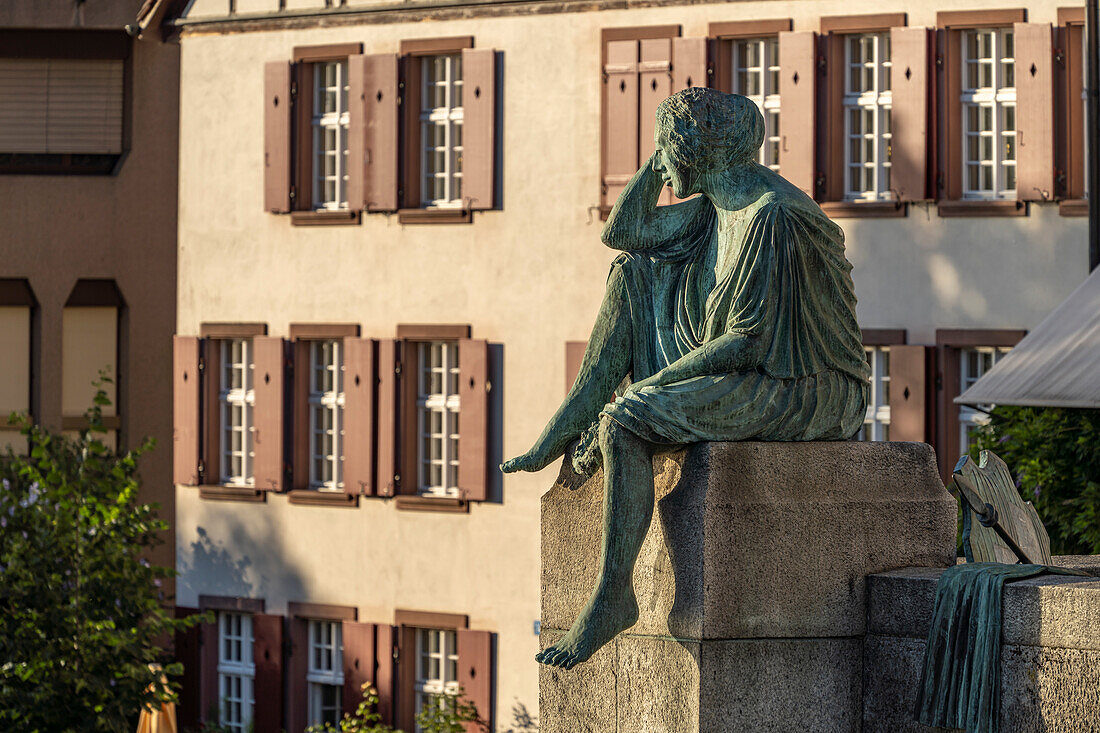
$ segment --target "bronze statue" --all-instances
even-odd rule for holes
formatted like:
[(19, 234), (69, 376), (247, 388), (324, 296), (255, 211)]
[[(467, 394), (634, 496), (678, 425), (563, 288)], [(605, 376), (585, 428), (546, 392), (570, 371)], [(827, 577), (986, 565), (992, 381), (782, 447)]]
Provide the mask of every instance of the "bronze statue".
[[(808, 196), (756, 160), (764, 134), (764, 120), (751, 99), (704, 88), (688, 88), (663, 101), (657, 110), (656, 151), (632, 178), (609, 215), (601, 237), (605, 245), (623, 252), (612, 264), (605, 296), (575, 383), (531, 450), (502, 464), (504, 472), (541, 470), (581, 438), (571, 458), (575, 471), (589, 476), (602, 465), (605, 483), (603, 545), (599, 577), (589, 601), (565, 637), (535, 656), (540, 663), (569, 669), (637, 622), (638, 609), (633, 587), (633, 569), (654, 510), (652, 454), (698, 441), (769, 441), (846, 440), (864, 423), (869, 372), (854, 311), (855, 297), (841, 231)], [(692, 199), (660, 208), (655, 204), (665, 184), (679, 197)], [(619, 385), (626, 385), (610, 403), (609, 398)]]

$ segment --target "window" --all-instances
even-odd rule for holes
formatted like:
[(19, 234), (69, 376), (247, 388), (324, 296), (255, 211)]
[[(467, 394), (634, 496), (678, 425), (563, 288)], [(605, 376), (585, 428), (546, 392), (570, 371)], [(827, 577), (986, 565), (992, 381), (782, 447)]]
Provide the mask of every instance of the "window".
[(329, 723), (337, 727), (342, 713), (342, 696), (344, 680), (343, 665), (342, 625), (340, 621), (323, 620), (310, 620), (309, 625), (309, 662), (307, 679), (309, 688), (308, 717), (310, 725)]
[(844, 35), (845, 58), (844, 91), (845, 158), (846, 164), (845, 199), (855, 201), (871, 201), (891, 198), (890, 165), (892, 143), (891, 136), (891, 76), (890, 33), (877, 33)]
[(27, 443), (16, 426), (7, 425), (7, 416), (12, 413), (27, 414), (31, 413), (31, 347), (32, 315), (36, 302), (28, 282), (23, 279), (0, 279), (0, 353), (5, 356), (0, 361), (0, 451), (10, 448), (17, 453), (26, 453)]
[(462, 205), (462, 166), (463, 101), (462, 58), (461, 53), (424, 57), (420, 63), (422, 74), (422, 94), (420, 120), (422, 151), (422, 176), (421, 199), (423, 207), (456, 207)]
[(313, 207), (320, 210), (347, 209), (348, 153), (348, 133), (349, 119), (348, 96), (348, 62), (344, 60), (313, 63), (312, 143), (313, 149), (313, 180), (312, 193)]
[[(119, 327), (124, 300), (113, 280), (79, 279), (66, 301), (62, 316), (62, 430), (70, 435), (89, 426), (84, 414), (93, 405), (98, 389), (105, 393), (109, 403), (101, 406), (101, 417), (106, 434), (98, 436), (110, 447), (117, 447), (121, 428)], [(110, 380), (99, 384), (102, 374)]]
[(1016, 103), (1014, 41), (1012, 28), (966, 30), (961, 34), (962, 52), (962, 80), (961, 103), (963, 139), (963, 197), (969, 199), (1014, 199), (1016, 195)]
[(417, 344), (419, 371), (417, 402), (417, 414), (420, 449), (418, 464), (418, 493), (427, 496), (458, 497), (459, 433), (459, 349), (456, 341), (433, 341)]
[[(421, 628), (416, 630), (416, 650), (415, 711), (419, 711), (429, 704), (432, 695), (454, 694), (458, 692), (458, 656), (456, 631), (436, 629)], [(416, 731), (420, 733), (421, 727), (417, 724)]]
[(733, 40), (733, 92), (752, 98), (761, 111), (765, 122), (765, 139), (761, 148), (759, 162), (775, 171), (779, 170), (780, 133), (779, 128), (780, 103), (779, 88), (779, 45), (777, 36)]
[(310, 488), (325, 491), (343, 491), (342, 459), (343, 443), (343, 415), (345, 400), (343, 385), (343, 364), (342, 341), (333, 339), (315, 340), (310, 343), (310, 390), (309, 394)]
[(221, 340), (220, 345), (221, 378), (219, 396), (221, 435), (220, 453), (221, 481), (225, 485), (246, 487), (254, 485), (253, 466), (253, 412), (255, 401), (253, 382), (252, 343), (250, 339), (237, 338)]
[[(959, 357), (961, 373), (960, 372), (960, 395), (991, 369), (1011, 349), (1006, 347), (977, 347), (961, 350)], [(979, 410), (969, 406), (961, 405), (959, 409), (960, 433), (960, 454), (967, 454), (975, 441), (975, 433), (978, 428), (985, 425), (990, 421), (987, 413), (993, 406), (984, 404)]]
[(231, 731), (242, 733), (247, 730), (253, 716), (253, 688), (255, 673), (252, 652), (253, 646), (252, 619), (249, 614), (226, 612), (218, 612), (218, 679), (220, 723)]
[(889, 347), (865, 347), (866, 359), (871, 368), (870, 386), (866, 417), (857, 439), (863, 441), (889, 441), (890, 412), (889, 397), (890, 351)]

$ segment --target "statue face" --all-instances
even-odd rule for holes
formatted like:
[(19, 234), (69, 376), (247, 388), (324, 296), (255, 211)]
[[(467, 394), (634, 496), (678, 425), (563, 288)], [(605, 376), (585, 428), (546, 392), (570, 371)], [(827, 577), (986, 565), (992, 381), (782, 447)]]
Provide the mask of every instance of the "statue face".
[(693, 176), (678, 157), (672, 154), (666, 132), (662, 129), (658, 129), (655, 134), (656, 158), (654, 162), (654, 170), (663, 176), (665, 182), (670, 184), (673, 192), (678, 198), (686, 198), (695, 193)]

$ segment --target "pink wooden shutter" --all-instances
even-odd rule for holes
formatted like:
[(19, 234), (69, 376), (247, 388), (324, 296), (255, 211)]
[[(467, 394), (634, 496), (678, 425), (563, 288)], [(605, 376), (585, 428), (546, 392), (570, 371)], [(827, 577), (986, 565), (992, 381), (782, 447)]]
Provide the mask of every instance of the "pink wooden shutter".
[(691, 87), (705, 87), (712, 86), (711, 82), (712, 78), (709, 73), (708, 48), (708, 38), (673, 38), (672, 43), (672, 66), (671, 93), (675, 93)]
[(638, 169), (639, 114), (638, 65), (638, 41), (624, 41), (611, 41), (606, 44), (606, 63), (604, 69), (604, 112), (602, 142), (602, 205), (612, 208), (627, 183)]
[(299, 339), (293, 342), (292, 346), (294, 379), (292, 393), (293, 406), (291, 435), (292, 475), (292, 488), (299, 490), (308, 489), (310, 481), (310, 426), (309, 403), (311, 359), (311, 341)]
[(462, 198), (469, 201), (469, 208), (475, 210), (493, 209), (494, 203), (495, 115), (496, 53), (491, 49), (463, 49), (462, 54), (463, 80), (463, 131)]
[(1015, 58), (1017, 143), (1017, 199), (1022, 200), (1052, 200), (1054, 196), (1054, 88), (1052, 31), (1050, 23), (1014, 23)]
[[(672, 93), (671, 63), (672, 59), (672, 39), (668, 38), (640, 40), (639, 87), (639, 122), (637, 163), (635, 169), (648, 160), (655, 150), (655, 130), (656, 112), (658, 105)], [(666, 187), (661, 193), (658, 199), (658, 205), (671, 204), (671, 189)]]
[(465, 499), (473, 501), (485, 501), (488, 496), (489, 473), (488, 464), (489, 383), (488, 368), (488, 343), (484, 340), (463, 339), (459, 341), (459, 375), (460, 417), (458, 482), (461, 496)]
[[(180, 686), (179, 701), (177, 706), (178, 722), (181, 729), (197, 729), (200, 722), (201, 656), (201, 626), (194, 626), (184, 631), (177, 631), (174, 636), (174, 659), (181, 663), (184, 669), (179, 681)], [(186, 618), (199, 613), (198, 609), (178, 606), (174, 609), (176, 618)]]
[(343, 664), (344, 685), (343, 690), (343, 712), (354, 715), (355, 711), (363, 696), (363, 684), (375, 685), (375, 625), (344, 620), (342, 624)]
[(254, 614), (252, 620), (254, 641), (253, 646), (253, 658), (255, 666), (254, 691), (254, 719), (256, 731), (276, 731), (283, 728), (283, 617), (278, 615), (262, 614)]
[(927, 198), (926, 184), (929, 143), (928, 133), (930, 76), (929, 69), (929, 55), (930, 33), (928, 29), (916, 27), (894, 27), (890, 32), (892, 69), (891, 76), (892, 105), (891, 118), (891, 187), (897, 191), (901, 200), (921, 200)]
[(284, 386), (285, 342), (281, 337), (255, 336), (253, 340), (254, 360), (253, 382), (254, 390), (254, 430), (253, 435), (254, 457), (253, 471), (257, 490), (284, 490), (284, 447), (283, 443), (284, 419)]
[(290, 644), (290, 654), (287, 665), (288, 685), (290, 696), (288, 708), (288, 731), (302, 731), (308, 726), (308, 679), (309, 635), (308, 620), (297, 617), (291, 617), (289, 622)]
[(816, 34), (810, 31), (779, 32), (780, 80), (780, 171), (782, 176), (813, 198), (815, 194), (815, 148), (816, 112), (815, 104), (816, 58), (815, 48)]
[(397, 433), (398, 385), (397, 373), (396, 341), (392, 339), (381, 339), (378, 344), (378, 371), (377, 375), (378, 393), (377, 422), (378, 420), (377, 451), (378, 462), (376, 491), (379, 496), (394, 496), (397, 489), (395, 478), (397, 471), (396, 437)]
[[(493, 667), (492, 662), (492, 636), (490, 632), (465, 629), (457, 629), (458, 681), (468, 699), (476, 706), (479, 718), (492, 729), (493, 712), (491, 704)], [(479, 733), (485, 729), (475, 723), (466, 723), (466, 733)]]
[(349, 97), (350, 101), (348, 202), (351, 208), (367, 211), (393, 211), (397, 209), (398, 173), (398, 57), (394, 54), (354, 55), (349, 60)]
[(265, 63), (264, 76), (265, 109), (264, 114), (264, 209), (274, 213), (288, 213), (291, 208), (290, 194), (291, 180), (290, 160), (291, 156), (291, 63), (284, 61)]
[(213, 613), (214, 622), (201, 624), (200, 673), (200, 705), (199, 714), (202, 720), (207, 721), (217, 722), (218, 717), (211, 718), (208, 714), (219, 709), (219, 691), (217, 667), (218, 663), (218, 649), (219, 643), (217, 614)]
[(889, 389), (890, 417), (889, 438), (893, 441), (910, 441), (925, 442), (929, 437), (931, 420), (928, 414), (929, 362), (929, 350), (935, 348), (919, 345), (894, 345), (889, 347)]
[(567, 393), (571, 390), (579, 372), (585, 350), (587, 346), (587, 342), (583, 341), (567, 341), (565, 344), (565, 388)]
[(173, 384), (173, 418), (174, 424), (173, 447), (173, 481), (178, 484), (199, 485), (199, 420), (200, 398), (199, 339), (195, 337), (173, 336), (174, 377)]
[(344, 393), (343, 466), (345, 493), (352, 495), (371, 495), (375, 494), (373, 455), (373, 424), (375, 385), (375, 340), (349, 337), (344, 339)]
[(394, 652), (396, 630), (394, 626), (386, 625), (376, 625), (375, 648), (375, 671), (374, 684), (379, 696), (378, 711), (383, 723), (395, 725), (395, 701), (396, 697), (395, 682), (396, 678)]

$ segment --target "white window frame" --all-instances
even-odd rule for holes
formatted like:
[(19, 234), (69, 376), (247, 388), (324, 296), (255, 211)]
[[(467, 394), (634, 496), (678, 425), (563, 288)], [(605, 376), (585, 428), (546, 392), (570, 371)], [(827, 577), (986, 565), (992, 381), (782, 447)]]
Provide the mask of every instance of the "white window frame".
[(890, 350), (888, 346), (867, 347), (865, 349), (866, 358), (871, 370), (869, 396), (864, 424), (860, 429), (857, 439), (863, 441), (889, 441), (890, 412), (889, 397), (889, 358)]
[[(416, 630), (416, 679), (414, 687), (415, 702), (414, 713), (421, 711), (428, 702), (431, 695), (457, 694), (460, 688), (457, 676), (458, 665), (457, 634), (455, 630), (420, 628)], [(422, 729), (418, 724), (415, 733), (421, 733)]]
[(230, 612), (218, 612), (218, 693), (219, 721), (221, 725), (237, 733), (245, 733), (253, 717), (255, 667), (253, 657), (253, 642), (252, 618), (250, 614)]
[(418, 342), (418, 383), (417, 414), (419, 443), (417, 492), (422, 495), (453, 498), (459, 495), (457, 483), (460, 399), (458, 391), (459, 353), (457, 341)]
[[(343, 472), (343, 413), (345, 402), (342, 341), (337, 339), (311, 341), (310, 352), (309, 432), (310, 438), (310, 488), (315, 490), (340, 492), (344, 490)], [(331, 382), (326, 389), (324, 376), (330, 375)], [(325, 446), (326, 439), (331, 439), (331, 446)]]
[[(755, 103), (763, 116), (765, 123), (764, 141), (761, 147), (758, 162), (774, 171), (779, 172), (780, 134), (779, 130), (781, 105), (779, 92), (778, 37), (773, 35), (754, 38), (732, 40), (732, 83), (734, 92), (746, 96)], [(742, 66), (740, 61), (743, 49), (747, 57), (751, 51), (756, 53), (758, 64)], [(756, 89), (742, 88), (748, 86), (740, 81), (743, 74), (756, 80)]]
[[(348, 208), (347, 193), (348, 169), (348, 134), (350, 117), (348, 103), (349, 84), (347, 59), (313, 63), (314, 88), (312, 115), (312, 133), (313, 201), (315, 210), (339, 210)], [(334, 74), (335, 84), (327, 85), (326, 76), (330, 69)], [(334, 103), (331, 108), (326, 109), (326, 102), (330, 95)], [(327, 172), (325, 162), (332, 159), (332, 170)], [(328, 195), (325, 187), (332, 184), (333, 195)]]
[[(462, 57), (461, 52), (422, 57), (421, 61), (422, 93), (420, 121), (421, 125), (421, 201), (424, 208), (454, 208), (462, 206), (463, 147), (462, 143), (464, 114), (463, 102)], [(443, 106), (435, 106), (431, 96), (434, 88), (443, 88)], [(433, 131), (442, 130), (442, 145), (433, 145)], [(442, 156), (442, 170), (430, 164), (433, 156)], [(436, 196), (434, 184), (438, 180), (442, 181), (443, 196)], [(441, 62), (443, 75), (440, 79), (434, 75), (435, 69)]]
[[(845, 62), (843, 108), (845, 137), (844, 150), (845, 170), (844, 181), (845, 199), (851, 201), (870, 201), (891, 200), (893, 196), (890, 183), (892, 144), (891, 121), (892, 99), (891, 83), (890, 32), (850, 34), (843, 36)], [(859, 44), (861, 55), (867, 49), (871, 58), (853, 58), (853, 44)], [(859, 88), (853, 88), (853, 73), (860, 76)], [(854, 130), (853, 115), (859, 116), (860, 130)], [(853, 186), (853, 173), (860, 178), (860, 186)], [(863, 83), (866, 76), (870, 76), (870, 84)]]
[[(253, 461), (254, 457), (253, 434), (254, 430), (253, 415), (255, 399), (253, 377), (254, 368), (251, 338), (221, 339), (220, 346), (220, 380), (219, 384), (220, 428), (220, 478), (223, 485), (250, 487), (254, 486)], [(229, 437), (233, 432), (241, 435), (241, 450), (235, 450)], [(239, 386), (234, 386), (232, 375), (239, 371), (241, 378)], [(236, 472), (232, 469), (234, 459), (239, 459), (241, 471)], [(233, 352), (239, 345), (239, 353)]]
[[(342, 625), (340, 621), (309, 619), (309, 659), (307, 675), (308, 693), (308, 718), (310, 726), (327, 722), (337, 725), (342, 715), (342, 690), (344, 682), (343, 667)], [(326, 687), (336, 687), (337, 702), (335, 709), (331, 716), (326, 718), (324, 712), (324, 693)]]
[[(1010, 351), (1012, 347), (973, 347), (959, 350), (960, 369), (959, 394), (964, 392), (986, 373)], [(989, 424), (989, 412), (995, 405), (989, 405), (980, 405), (980, 410), (968, 405), (959, 405), (960, 455), (969, 454), (971, 430)], [(970, 356), (979, 358), (975, 369), (971, 369)], [(988, 364), (982, 363), (988, 359)]]
[[(964, 199), (987, 200), (1011, 200), (1016, 198), (1016, 170), (1017, 152), (1015, 66), (1013, 28), (968, 29), (960, 34), (961, 72), (962, 190)], [(969, 54), (969, 39), (989, 38), (990, 55), (971, 58)], [(979, 77), (979, 86), (969, 86), (969, 71), (973, 66)], [(988, 67), (989, 85), (981, 85), (981, 66)], [(970, 174), (972, 169), (978, 172), (979, 184), (977, 188), (971, 186)], [(981, 186), (982, 168), (989, 171), (989, 187)], [(984, 129), (982, 117), (988, 111), (989, 130)], [(984, 140), (989, 140), (989, 157), (982, 150)], [(972, 125), (970, 115), (973, 109), (977, 118), (977, 127)], [(978, 156), (972, 158), (972, 140)]]

